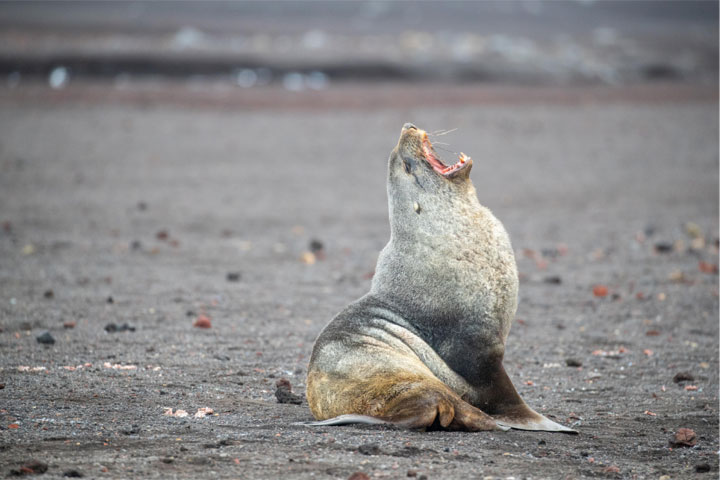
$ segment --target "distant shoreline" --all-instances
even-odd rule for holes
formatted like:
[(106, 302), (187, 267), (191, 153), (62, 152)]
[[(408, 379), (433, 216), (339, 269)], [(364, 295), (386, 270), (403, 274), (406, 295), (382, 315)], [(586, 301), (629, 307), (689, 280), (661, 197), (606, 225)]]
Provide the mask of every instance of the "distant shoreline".
[(223, 83), (203, 82), (186, 82), (154, 80), (119, 85), (109, 82), (71, 82), (62, 89), (52, 89), (44, 82), (25, 82), (14, 88), (0, 87), (0, 103), (7, 105), (125, 104), (131, 106), (151, 107), (165, 105), (216, 110), (259, 109), (296, 110), (323, 110), (336, 109), (365, 110), (395, 108), (437, 107), (441, 106), (562, 104), (573, 105), (599, 103), (619, 103), (718, 102), (717, 85), (678, 83), (646, 83), (618, 86), (587, 85), (583, 86), (530, 86), (477, 84), (473, 85), (453, 85), (432, 83), (372, 82), (333, 84), (321, 91), (289, 91), (280, 86), (244, 88)]

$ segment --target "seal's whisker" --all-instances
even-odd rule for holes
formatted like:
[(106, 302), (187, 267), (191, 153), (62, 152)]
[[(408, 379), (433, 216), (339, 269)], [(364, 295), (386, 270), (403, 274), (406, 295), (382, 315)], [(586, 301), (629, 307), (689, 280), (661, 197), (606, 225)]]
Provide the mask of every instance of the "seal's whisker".
[(429, 135), (433, 136), (441, 136), (446, 135), (455, 131), (459, 129), (457, 128), (452, 128), (454, 129), (446, 130), (441, 130), (434, 132)]
[[(440, 146), (438, 146), (437, 142), (433, 144), (433, 145), (439, 149), (449, 153), (451, 153), (454, 155), (459, 155), (459, 153), (451, 150), (451, 149), (444, 148)], [(445, 144), (448, 145), (450, 144)]]

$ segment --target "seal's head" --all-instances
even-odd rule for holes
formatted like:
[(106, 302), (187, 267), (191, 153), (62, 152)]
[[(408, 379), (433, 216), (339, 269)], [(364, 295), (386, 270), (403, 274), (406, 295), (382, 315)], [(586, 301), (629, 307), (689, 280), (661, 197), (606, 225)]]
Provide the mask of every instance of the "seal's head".
[(395, 167), (403, 170), (405, 174), (419, 178), (436, 179), (458, 183), (467, 180), (472, 166), (472, 159), (461, 152), (457, 162), (452, 165), (446, 165), (439, 157), (430, 141), (427, 133), (409, 122), (402, 127), (400, 138), (391, 156), (391, 168)]
[(438, 230), (448, 231), (452, 228), (453, 218), (465, 216), (478, 205), (475, 190), (469, 177), (473, 161), (467, 156), (461, 153), (455, 165), (447, 165), (440, 159), (428, 137), (428, 133), (407, 122), (403, 127), (397, 146), (391, 152), (389, 162), (388, 190), (391, 226), (394, 233), (407, 237), (416, 236), (416, 232), (427, 232), (442, 233)]

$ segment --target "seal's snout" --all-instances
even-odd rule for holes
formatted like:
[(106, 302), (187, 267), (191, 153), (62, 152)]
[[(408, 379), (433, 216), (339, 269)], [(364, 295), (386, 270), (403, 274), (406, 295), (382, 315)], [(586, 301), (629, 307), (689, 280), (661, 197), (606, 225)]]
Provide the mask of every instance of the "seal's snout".
[(458, 161), (452, 165), (446, 165), (440, 158), (435, 151), (426, 131), (420, 129), (411, 123), (405, 123), (403, 126), (398, 147), (403, 150), (407, 151), (417, 158), (426, 162), (435, 172), (441, 176), (449, 179), (457, 177), (467, 178), (469, 174), (472, 164), (471, 158), (462, 153), (458, 156)]

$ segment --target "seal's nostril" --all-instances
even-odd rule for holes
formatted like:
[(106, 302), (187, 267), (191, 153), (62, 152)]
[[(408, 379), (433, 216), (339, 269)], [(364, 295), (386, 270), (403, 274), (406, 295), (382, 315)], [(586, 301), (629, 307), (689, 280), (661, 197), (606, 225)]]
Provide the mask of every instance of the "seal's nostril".
[(409, 129), (413, 129), (417, 130), (417, 128), (414, 124), (410, 123), (405, 123), (403, 126), (403, 130)]

